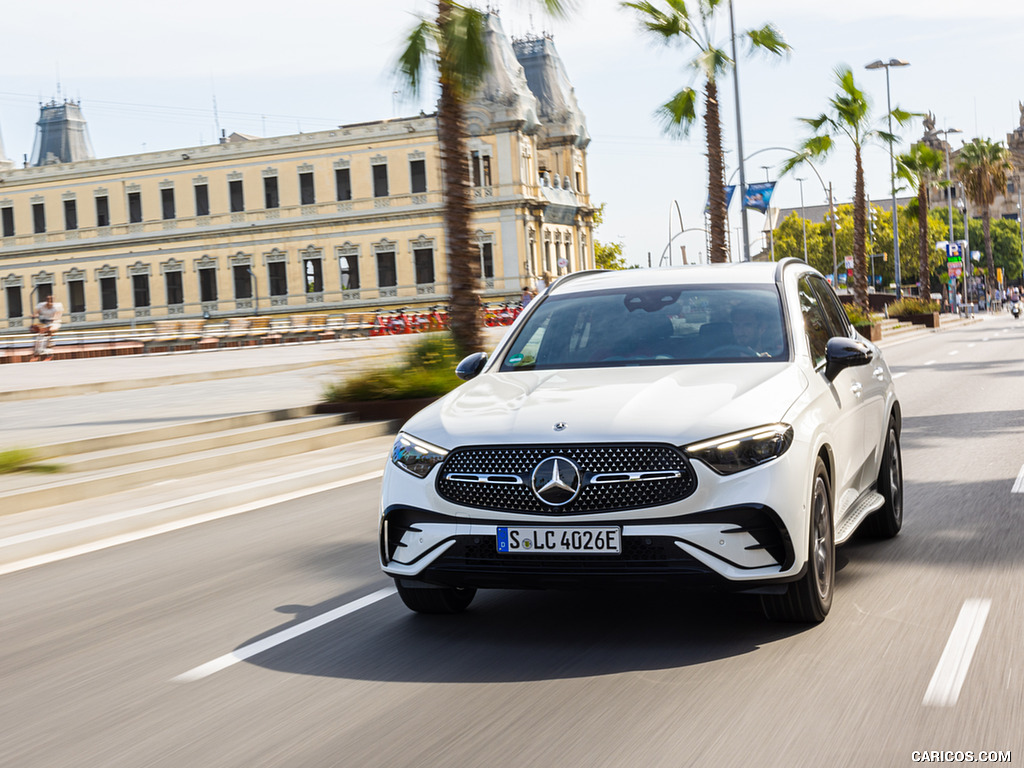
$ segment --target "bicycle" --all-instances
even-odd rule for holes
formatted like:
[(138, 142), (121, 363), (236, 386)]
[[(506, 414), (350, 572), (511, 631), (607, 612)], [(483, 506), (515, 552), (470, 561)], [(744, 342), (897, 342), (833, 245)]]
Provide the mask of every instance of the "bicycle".
[(30, 330), (35, 334), (33, 341), (33, 353), (29, 360), (39, 360), (52, 357), (53, 352), (52, 347), (52, 333), (48, 325), (40, 323), (32, 325)]

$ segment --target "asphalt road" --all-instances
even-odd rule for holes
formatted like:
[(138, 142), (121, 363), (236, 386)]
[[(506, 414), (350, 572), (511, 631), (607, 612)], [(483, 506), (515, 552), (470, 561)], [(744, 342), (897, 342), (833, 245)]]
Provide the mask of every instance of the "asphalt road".
[(1024, 597), (1021, 472), (1024, 461), (1024, 322), (1005, 317), (893, 345), (886, 352), (904, 408), (905, 528), (897, 540), (881, 543), (856, 540), (841, 549), (835, 603), (826, 623), (810, 629), (765, 622), (753, 598), (677, 594), (482, 592), (466, 614), (454, 617), (420, 617), (405, 610), (377, 569), (375, 551), (376, 480), (0, 576), (0, 766), (396, 766), (898, 766), (915, 764), (915, 752), (1002, 752), (1024, 762)]

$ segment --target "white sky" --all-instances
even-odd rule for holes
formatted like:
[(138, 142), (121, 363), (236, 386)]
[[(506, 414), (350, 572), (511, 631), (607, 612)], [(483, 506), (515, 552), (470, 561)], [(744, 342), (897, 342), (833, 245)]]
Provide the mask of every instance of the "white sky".
[[(0, 53), (0, 131), (7, 157), (17, 162), (31, 153), (39, 103), (59, 95), (81, 100), (97, 156), (112, 156), (210, 143), (215, 140), (214, 95), (221, 129), (259, 135), (279, 135), (432, 110), (436, 95), (430, 88), (419, 102), (403, 102), (394, 95), (393, 61), (416, 13), (433, 13), (436, 4), (427, 0), (310, 0), (290, 6), (259, 0), (235, 4), (180, 0), (172, 5), (98, 0), (85, 11), (79, 1), (49, 0), (45, 3), (15, 3), (5, 8), (5, 39)], [(796, 118), (820, 114), (834, 90), (831, 71), (842, 62), (853, 67), (858, 84), (872, 96), (878, 116), (885, 112), (885, 74), (862, 67), (875, 59), (903, 58), (913, 66), (891, 71), (893, 103), (915, 112), (934, 112), (938, 126), (963, 129), (952, 143), (978, 135), (1001, 141), (1020, 123), (1018, 100), (1024, 100), (1024, 4), (1014, 0), (856, 0), (734, 0), (738, 30), (773, 21), (795, 49), (789, 60), (741, 59), (740, 76), (747, 182), (764, 180), (787, 156), (778, 150), (751, 155), (769, 147), (795, 147), (806, 134)], [(593, 201), (608, 203), (599, 239), (623, 241), (629, 260), (644, 264), (650, 251), (656, 266), (668, 239), (671, 201), (678, 200), (686, 228), (700, 227), (706, 190), (703, 126), (696, 126), (687, 141), (665, 139), (652, 115), (656, 107), (691, 81), (685, 52), (656, 45), (644, 37), (631, 16), (609, 0), (581, 0), (570, 22), (547, 21), (529, 0), (497, 1), (507, 34), (550, 30), (573, 83), (590, 132), (589, 163)], [(819, 170), (826, 183), (832, 180), (838, 202), (848, 202), (853, 186), (853, 155), (842, 146)], [(874, 198), (887, 195), (888, 153), (878, 145), (865, 152), (868, 191)], [(736, 166), (736, 132), (732, 79), (719, 84), (730, 173)], [(799, 205), (799, 183), (785, 176), (772, 202), (785, 207)], [(808, 169), (803, 187), (806, 205), (825, 202), (821, 186)], [(750, 212), (752, 249), (759, 249), (763, 216)], [(704, 249), (702, 232), (682, 236), (691, 256)], [(922, 135), (921, 121), (915, 121), (902, 148)], [(741, 220), (735, 199), (730, 212), (734, 233)], [(725, 41), (729, 28), (722, 23), (718, 36)]]

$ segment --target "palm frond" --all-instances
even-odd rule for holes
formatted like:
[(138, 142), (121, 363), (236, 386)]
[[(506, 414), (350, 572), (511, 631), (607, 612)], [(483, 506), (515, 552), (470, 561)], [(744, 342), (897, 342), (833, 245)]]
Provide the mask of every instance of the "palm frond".
[(746, 32), (750, 45), (750, 50), (760, 49), (776, 55), (780, 55), (791, 52), (792, 48), (784, 39), (780, 31), (773, 25), (769, 23), (758, 29), (753, 29)]
[(439, 46), (439, 31), (433, 21), (422, 19), (407, 35), (406, 44), (399, 55), (396, 67), (399, 77), (400, 85), (407, 95), (419, 95), (426, 69), (432, 63), (436, 64)]
[(443, 44), (440, 55), (441, 59), (442, 76), (455, 86), (464, 97), (468, 97), (481, 82), (489, 67), (489, 62), (486, 41), (487, 24), (485, 14), (474, 8), (453, 6), (451, 15), (443, 31)]
[(638, 2), (622, 2), (620, 7), (635, 10), (643, 28), (662, 38), (666, 43), (681, 34), (687, 34), (684, 28), (685, 18), (676, 13), (667, 14), (646, 0)]
[(657, 110), (656, 116), (662, 124), (664, 131), (672, 137), (684, 137), (688, 135), (691, 128), (697, 117), (697, 92), (692, 88), (686, 88), (679, 92)]

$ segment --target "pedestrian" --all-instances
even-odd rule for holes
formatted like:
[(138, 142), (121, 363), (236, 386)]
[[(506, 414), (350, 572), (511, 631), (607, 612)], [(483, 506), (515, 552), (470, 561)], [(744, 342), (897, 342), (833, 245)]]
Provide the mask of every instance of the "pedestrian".
[(54, 301), (52, 292), (45, 299), (36, 306), (33, 316), (35, 332), (39, 334), (41, 338), (35, 343), (33, 358), (38, 358), (48, 353), (53, 334), (60, 327), (63, 310), (62, 304)]
[(533, 298), (536, 292), (528, 285), (524, 285), (522, 288), (521, 301), (521, 306), (525, 309)]

